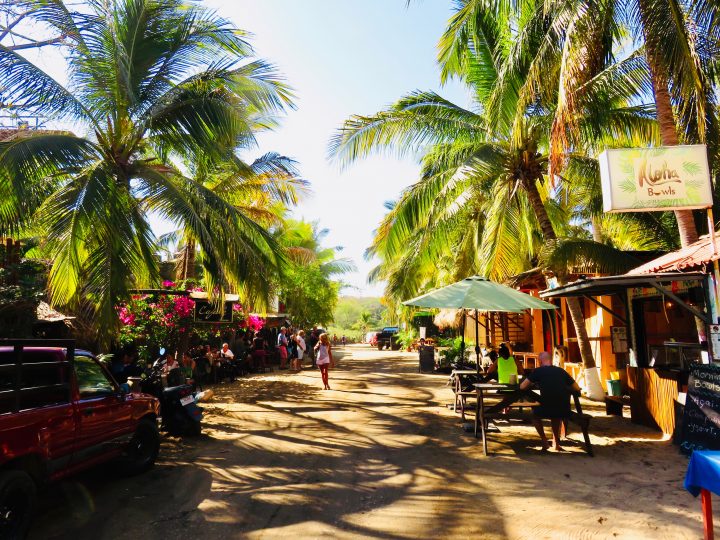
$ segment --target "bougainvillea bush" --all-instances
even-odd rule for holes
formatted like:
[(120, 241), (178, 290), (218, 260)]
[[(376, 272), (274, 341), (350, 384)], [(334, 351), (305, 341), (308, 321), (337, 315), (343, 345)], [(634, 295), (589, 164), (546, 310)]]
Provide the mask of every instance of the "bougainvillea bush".
[(132, 345), (137, 347), (142, 359), (148, 360), (152, 349), (158, 349), (164, 347), (169, 350), (176, 350), (183, 335), (191, 332), (193, 319), (194, 301), (185, 295), (151, 295), (141, 294), (132, 296), (130, 301), (118, 307), (118, 315), (121, 325), (119, 340), (121, 345), (125, 346)]
[[(186, 344), (193, 340), (208, 341), (220, 337), (228, 331), (240, 329), (260, 330), (263, 326), (264, 320), (254, 315), (246, 316), (241, 306), (237, 305), (233, 307), (232, 322), (194, 324), (195, 301), (188, 296), (176, 292), (185, 292), (187, 284), (178, 284), (165, 280), (163, 287), (168, 293), (141, 294), (133, 295), (129, 301), (116, 307), (121, 327), (119, 339), (121, 345), (137, 347), (140, 357), (148, 362), (159, 348), (163, 347), (169, 351), (176, 351), (183, 340)], [(193, 285), (187, 290), (202, 291), (199, 287)]]

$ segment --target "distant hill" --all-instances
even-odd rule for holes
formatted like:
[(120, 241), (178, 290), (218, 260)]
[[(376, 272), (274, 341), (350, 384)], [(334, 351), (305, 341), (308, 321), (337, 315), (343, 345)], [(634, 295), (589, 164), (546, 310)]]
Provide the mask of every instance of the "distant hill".
[(375, 329), (382, 326), (383, 313), (386, 308), (381, 303), (379, 297), (362, 297), (344, 296), (339, 298), (338, 302), (334, 315), (335, 319), (334, 326), (345, 329), (350, 329), (358, 325), (362, 313), (366, 311), (371, 314), (371, 320), (370, 329)]

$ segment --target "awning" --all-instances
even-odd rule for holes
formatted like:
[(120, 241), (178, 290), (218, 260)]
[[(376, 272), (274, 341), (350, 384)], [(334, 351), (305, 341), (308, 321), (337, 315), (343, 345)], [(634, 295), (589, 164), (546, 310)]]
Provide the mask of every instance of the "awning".
[(702, 280), (707, 276), (703, 272), (674, 272), (672, 273), (658, 273), (650, 274), (609, 276), (581, 279), (556, 288), (543, 290), (539, 294), (541, 298), (586, 297), (591, 301), (618, 318), (625, 321), (624, 317), (616, 313), (593, 298), (595, 296), (601, 296), (622, 293), (629, 288), (638, 287), (652, 287), (662, 294), (672, 299), (696, 317), (709, 324), (709, 316), (689, 304), (664, 286), (675, 281)]
[(650, 274), (606, 276), (582, 279), (555, 288), (543, 290), (538, 294), (542, 298), (579, 297), (586, 296), (599, 296), (620, 293), (629, 288), (654, 286), (653, 283), (664, 284), (677, 281), (704, 279), (707, 274), (700, 272), (673, 272), (671, 273), (656, 273)]

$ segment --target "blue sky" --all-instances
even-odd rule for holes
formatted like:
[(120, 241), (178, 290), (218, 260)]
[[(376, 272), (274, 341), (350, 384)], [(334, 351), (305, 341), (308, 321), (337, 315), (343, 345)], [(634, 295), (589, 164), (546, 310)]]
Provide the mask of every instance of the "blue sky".
[(303, 176), (311, 182), (313, 194), (293, 212), (293, 217), (320, 221), (322, 227), (330, 229), (327, 244), (344, 246), (343, 256), (353, 259), (359, 271), (344, 278), (356, 288), (344, 291), (349, 295), (380, 295), (383, 287), (367, 285), (366, 276), (374, 264), (364, 261), (363, 255), (373, 236), (373, 231), (385, 213), (383, 202), (396, 198), (402, 189), (412, 183), (418, 176), (418, 162), (412, 158), (398, 159), (392, 156), (371, 156), (343, 170), (327, 160), (328, 142), (334, 131), (352, 114), (372, 114), (382, 109), (405, 93), (417, 89), (438, 91), (444, 96), (464, 105), (467, 101), (464, 91), (455, 83), (440, 89), (436, 55), (436, 44), (452, 11), (451, 0), (416, 0), (407, 5), (405, 0), (206, 0), (205, 4), (213, 7), (239, 27), (253, 33), (252, 42), (258, 56), (275, 62), (297, 93), (297, 110), (289, 112), (278, 131), (261, 135), (259, 153), (274, 150), (297, 159)]

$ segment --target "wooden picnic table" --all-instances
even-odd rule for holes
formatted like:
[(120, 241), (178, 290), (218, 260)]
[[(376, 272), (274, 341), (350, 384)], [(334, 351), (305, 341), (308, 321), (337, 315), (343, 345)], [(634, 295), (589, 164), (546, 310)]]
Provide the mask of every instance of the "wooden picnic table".
[(451, 373), (451, 383), (455, 398), (453, 406), (453, 412), (457, 412), (459, 404), (462, 422), (465, 420), (466, 397), (476, 394), (474, 391), (463, 391), (463, 377), (476, 375), (478, 370), (472, 369), (454, 369)]
[[(487, 447), (487, 435), (488, 421), (498, 416), (503, 409), (514, 407), (519, 408), (527, 407), (531, 408), (540, 406), (540, 396), (531, 389), (520, 390), (519, 385), (501, 384), (496, 382), (474, 383), (477, 395), (474, 434), (477, 439), (479, 425), (482, 436), (484, 455), (488, 456)], [(590, 416), (582, 412), (579, 395), (572, 394), (576, 410), (570, 412), (570, 416), (563, 421), (563, 436), (567, 433), (569, 421), (576, 423), (581, 429), (584, 439), (586, 453), (593, 457), (593, 451), (589, 435), (589, 428)], [(502, 397), (499, 401), (486, 408), (484, 401), (488, 397)], [(507, 391), (499, 394), (503, 390)]]
[[(476, 439), (478, 435), (478, 426), (480, 426), (482, 437), (484, 455), (488, 456), (487, 447), (487, 437), (488, 421), (496, 416), (504, 409), (510, 407), (535, 407), (541, 405), (533, 392), (520, 390), (518, 385), (503, 384), (495, 382), (489, 382), (485, 383), (476, 383), (473, 385), (476, 390), (476, 408), (474, 432)], [(488, 397), (499, 397), (503, 396), (498, 402), (486, 408), (484, 400)], [(503, 390), (508, 392), (498, 395), (498, 393)]]

